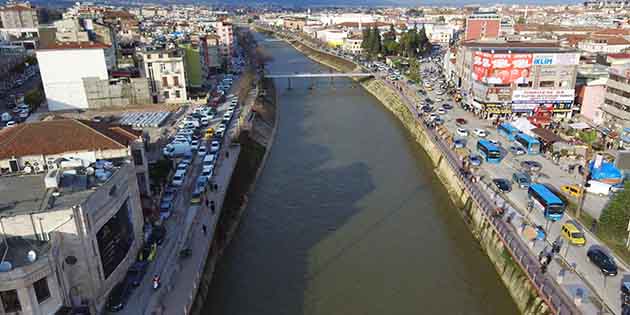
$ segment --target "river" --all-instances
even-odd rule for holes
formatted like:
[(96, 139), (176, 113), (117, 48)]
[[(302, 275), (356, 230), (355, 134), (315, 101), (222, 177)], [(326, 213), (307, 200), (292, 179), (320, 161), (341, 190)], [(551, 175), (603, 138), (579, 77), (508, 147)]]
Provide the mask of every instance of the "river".
[[(474, 239), (434, 174), (429, 159), (396, 119), (375, 98), (348, 79), (319, 79), (312, 84), (303, 79), (294, 80), (290, 91), (285, 78), (276, 81), (279, 96), (279, 128), (269, 160), (252, 196), (237, 235), (218, 264), (208, 298), (201, 314), (234, 315), (369, 314), (518, 314), (517, 309), (490, 262)], [(260, 41), (274, 59), (267, 68), (272, 72), (328, 72), (326, 68), (310, 60), (285, 43)]]

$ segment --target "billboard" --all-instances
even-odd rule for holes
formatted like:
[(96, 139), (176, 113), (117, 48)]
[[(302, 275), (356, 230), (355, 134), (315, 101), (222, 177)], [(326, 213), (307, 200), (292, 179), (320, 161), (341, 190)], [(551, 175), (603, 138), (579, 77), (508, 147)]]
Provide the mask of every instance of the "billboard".
[(579, 53), (569, 53), (555, 54), (548, 53), (544, 54), (533, 54), (533, 65), (577, 65), (579, 62)]
[(473, 67), (472, 75), (474, 80), (492, 84), (528, 83), (532, 62), (532, 54), (496, 54), (476, 51), (473, 56)]
[(512, 102), (531, 103), (557, 103), (572, 102), (576, 96), (574, 96), (575, 90), (573, 89), (525, 89), (521, 90), (514, 90), (512, 94)]

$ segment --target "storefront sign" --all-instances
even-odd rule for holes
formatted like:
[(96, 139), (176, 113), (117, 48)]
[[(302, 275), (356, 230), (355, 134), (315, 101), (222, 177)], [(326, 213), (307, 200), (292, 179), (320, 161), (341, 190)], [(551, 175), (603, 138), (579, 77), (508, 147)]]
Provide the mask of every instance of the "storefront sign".
[(495, 54), (483, 52), (474, 52), (473, 59), (473, 71), (472, 75), (474, 80), (492, 84), (528, 83), (532, 62), (532, 54)]
[(512, 97), (512, 101), (516, 103), (553, 103), (572, 102), (575, 97), (575, 89), (524, 89), (522, 90), (517, 90), (513, 91)]
[(521, 104), (513, 104), (512, 107), (513, 112), (530, 112), (534, 110), (535, 108), (539, 106), (539, 104), (535, 103), (525, 103)]
[(565, 53), (561, 54), (534, 54), (533, 57), (533, 62), (532, 60), (533, 65), (577, 65), (579, 62), (579, 54), (575, 53)]

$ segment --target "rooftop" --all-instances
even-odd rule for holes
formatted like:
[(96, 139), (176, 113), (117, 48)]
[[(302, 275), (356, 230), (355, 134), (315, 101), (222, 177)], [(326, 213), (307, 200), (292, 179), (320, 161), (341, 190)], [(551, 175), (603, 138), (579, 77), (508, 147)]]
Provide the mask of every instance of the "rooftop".
[(45, 256), (48, 252), (50, 246), (49, 242), (32, 239), (23, 238), (23, 237), (12, 236), (6, 238), (6, 243), (1, 243), (0, 247), (3, 253), (5, 248), (7, 249), (6, 254), (3, 258), (3, 261), (9, 262), (13, 268), (20, 267), (31, 264), (35, 261), (30, 261), (28, 257), (28, 253), (33, 250), (36, 254), (36, 259), (40, 259), (39, 257)]
[(123, 149), (141, 136), (140, 132), (127, 127), (74, 119), (60, 119), (54, 120), (28, 123), (0, 130), (0, 159), (33, 155), (48, 155), (73, 152), (96, 150)]
[(88, 42), (57, 42), (49, 43), (48, 45), (40, 47), (38, 50), (52, 50), (75, 49), (104, 49), (112, 46), (97, 42), (90, 41)]
[(495, 40), (483, 40), (481, 41), (468, 41), (463, 43), (462, 46), (481, 51), (488, 51), (503, 52), (510, 51), (516, 53), (548, 52), (546, 53), (560, 52), (564, 53), (569, 52), (575, 52), (575, 49), (561, 47), (558, 41), (517, 41)]
[(46, 188), (46, 182), (53, 177), (46, 178), (47, 174), (35, 174), (4, 176), (0, 176), (0, 216), (10, 216), (31, 213), (35, 213), (67, 209), (81, 203), (93, 192), (93, 188), (98, 187), (112, 177), (125, 162), (124, 158), (105, 162), (94, 163), (89, 167), (60, 168), (53, 175), (58, 175), (57, 188)]

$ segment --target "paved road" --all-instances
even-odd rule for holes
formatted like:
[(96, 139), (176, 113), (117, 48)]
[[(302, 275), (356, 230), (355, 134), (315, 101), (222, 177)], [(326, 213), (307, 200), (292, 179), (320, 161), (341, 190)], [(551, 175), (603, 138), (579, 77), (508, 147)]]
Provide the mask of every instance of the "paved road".
[[(190, 198), (196, 180), (201, 171), (201, 159), (195, 155), (192, 165), (189, 169), (184, 185), (179, 190), (172, 215), (165, 223), (167, 233), (164, 243), (159, 247), (157, 257), (150, 265), (141, 285), (132, 292), (127, 305), (120, 313), (133, 315), (144, 314), (149, 314), (156, 309), (161, 302), (166, 301), (164, 292), (169, 291), (168, 299), (173, 294), (174, 301), (165, 305), (187, 305), (181, 299), (181, 294), (189, 294), (192, 284), (192, 273), (194, 269), (189, 268), (189, 264), (201, 262), (200, 258), (207, 254), (201, 250), (204, 246), (203, 237), (199, 237), (201, 222), (205, 222), (208, 227), (208, 238), (213, 234), (217, 216), (209, 214), (206, 205), (190, 206)], [(217, 209), (221, 208), (227, 186), (237, 157), (240, 151), (239, 147), (229, 147), (230, 135), (234, 130), (240, 108), (237, 108), (225, 137), (221, 149), (213, 178), (213, 181), (219, 185), (219, 193), (209, 193), (207, 197), (217, 203)], [(177, 255), (182, 246), (183, 238), (190, 231), (193, 235), (193, 246), (198, 249), (193, 251), (193, 255), (185, 261), (180, 261)], [(208, 126), (216, 128), (219, 124), (227, 108), (227, 104), (221, 104), (214, 118)], [(155, 274), (159, 274), (162, 280), (162, 287), (156, 292), (152, 287), (151, 277)], [(225, 158), (225, 150), (230, 150), (229, 160)], [(189, 284), (189, 288), (180, 288), (183, 284)], [(233, 90), (239, 85), (237, 80), (233, 86)], [(200, 142), (209, 148), (209, 143)], [(178, 290), (167, 290), (172, 286)], [(209, 247), (206, 241), (204, 247)], [(177, 314), (167, 312), (164, 314)]]
[[(577, 288), (581, 288), (586, 293), (580, 308), (585, 314), (596, 314), (600, 306), (596, 303), (591, 303), (589, 296), (597, 294), (590, 289), (594, 289), (615, 314), (621, 314), (619, 288), (621, 281), (624, 277), (630, 277), (627, 266), (621, 266), (620, 274), (616, 277), (603, 277), (601, 272), (593, 265), (586, 260), (586, 251), (592, 245), (602, 245), (592, 234), (587, 231), (587, 247), (572, 246), (565, 244), (561, 251), (562, 259), (556, 259), (549, 267), (549, 274), (557, 277), (561, 270), (565, 269), (561, 285), (567, 292), (569, 296), (575, 296)], [(558, 187), (565, 184), (574, 184), (579, 182), (579, 178), (572, 176), (550, 161), (539, 155), (533, 156), (529, 155), (516, 157), (509, 153), (507, 157), (499, 164), (484, 163), (479, 171), (489, 180), (493, 178), (505, 178), (510, 179), (513, 173), (520, 170), (520, 160), (534, 160), (543, 164), (543, 172), (546, 176), (538, 180), (542, 182), (549, 182)], [(464, 111), (460, 106), (457, 106), (443, 117), (447, 128), (454, 134), (456, 129), (455, 119), (462, 117), (468, 121), (467, 128), (471, 130), (479, 127), (491, 132), (488, 138), (498, 140), (505, 149), (511, 144), (503, 137), (498, 135), (495, 128), (490, 126), (488, 121), (478, 119), (472, 113)], [(534, 223), (548, 228), (548, 240), (553, 241), (560, 236), (560, 226), (572, 217), (566, 214), (562, 220), (553, 224), (549, 224), (541, 211), (534, 210), (528, 218)], [(498, 204), (502, 204), (501, 199), (506, 198), (520, 214), (527, 217), (527, 192), (515, 186), (511, 193), (497, 195)], [(585, 209), (590, 213), (596, 213), (597, 207), (601, 207), (605, 199), (587, 194)], [(467, 137), (467, 147), (472, 153), (477, 151), (475, 147), (478, 139), (472, 135)], [(540, 242), (533, 244), (532, 253), (537, 254), (546, 246), (551, 246), (548, 242)], [(488, 193), (495, 196), (494, 190), (488, 187), (486, 182), (483, 186)], [(432, 90), (427, 96), (433, 100), (438, 97)], [(575, 273), (568, 267), (575, 264)], [(519, 225), (520, 220), (514, 220), (515, 227)], [(416, 95), (413, 91), (407, 95)]]

